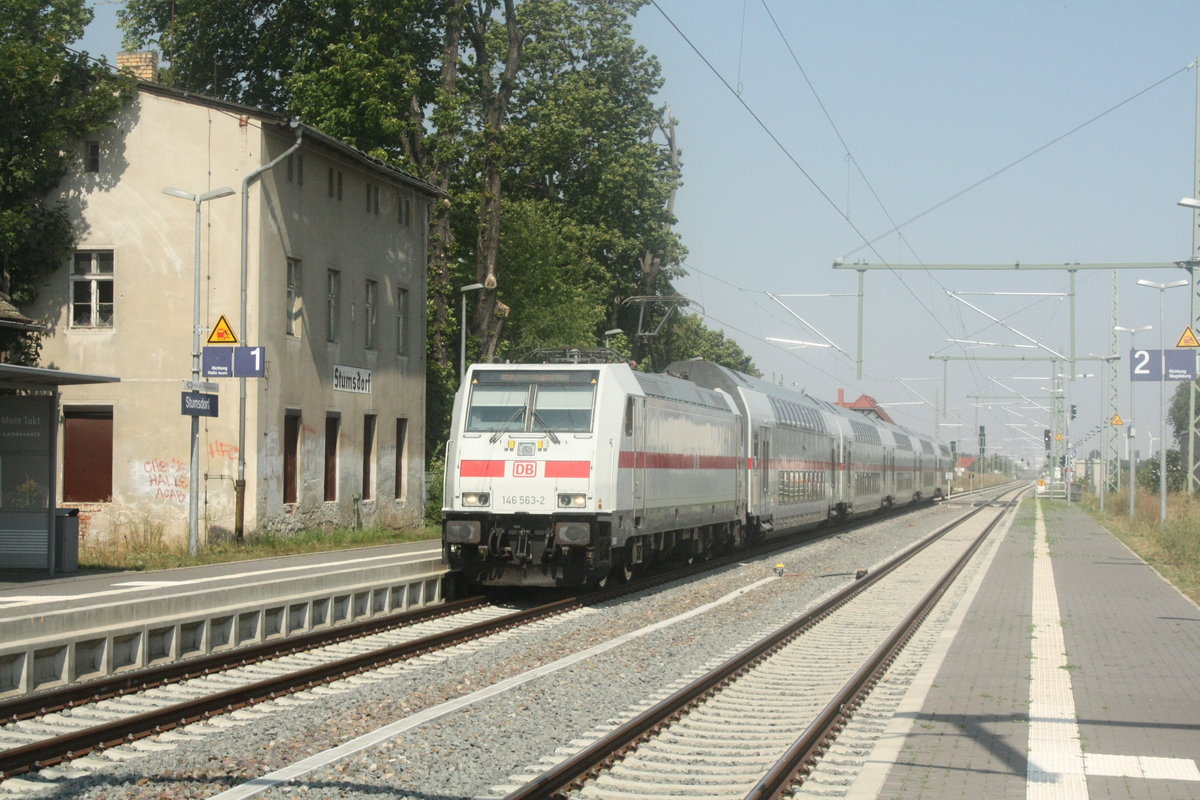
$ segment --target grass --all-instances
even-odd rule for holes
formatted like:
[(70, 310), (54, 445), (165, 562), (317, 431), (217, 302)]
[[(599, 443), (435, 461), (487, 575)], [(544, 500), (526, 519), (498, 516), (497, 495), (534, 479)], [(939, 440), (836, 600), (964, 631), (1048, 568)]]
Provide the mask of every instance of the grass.
[(249, 533), (241, 543), (231, 540), (204, 543), (195, 557), (190, 555), (184, 542), (165, 537), (162, 525), (143, 521), (98, 544), (83, 539), (80, 543), (79, 565), (83, 569), (155, 570), (317, 552), (321, 552), (439, 538), (440, 533), (437, 525), (402, 530), (386, 529), (332, 529), (300, 531), (286, 536), (269, 533)]
[(1100, 513), (1098, 497), (1089, 493), (1082, 498), (1081, 507), (1193, 601), (1200, 602), (1200, 498), (1177, 493), (1168, 494), (1166, 524), (1160, 525), (1160, 499), (1157, 493), (1139, 491), (1135, 499), (1135, 508), (1132, 520), (1128, 514), (1128, 495), (1125, 491), (1106, 498), (1105, 511)]

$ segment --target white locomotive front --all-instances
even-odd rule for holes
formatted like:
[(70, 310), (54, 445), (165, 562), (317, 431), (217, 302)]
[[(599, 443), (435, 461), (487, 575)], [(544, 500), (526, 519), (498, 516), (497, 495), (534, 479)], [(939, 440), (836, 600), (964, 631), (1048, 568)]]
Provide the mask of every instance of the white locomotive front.
[(443, 512), (443, 552), (449, 566), (474, 585), (577, 586), (601, 583), (614, 573), (628, 575), (635, 567), (671, 555), (696, 555), (737, 538), (744, 509), (740, 418), (727, 396), (669, 376), (638, 374), (624, 364), (523, 364), (515, 365), (473, 365), (456, 397), (446, 458)]

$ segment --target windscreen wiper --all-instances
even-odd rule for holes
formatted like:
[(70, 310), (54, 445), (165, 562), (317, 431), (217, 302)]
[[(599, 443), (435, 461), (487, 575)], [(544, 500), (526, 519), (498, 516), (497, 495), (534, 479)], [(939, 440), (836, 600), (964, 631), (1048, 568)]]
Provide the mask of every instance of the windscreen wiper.
[(516, 410), (500, 427), (489, 439), (490, 444), (496, 443), (502, 435), (508, 431), (508, 425), (523, 415), (525, 411), (525, 407), (521, 407)]
[(532, 410), (533, 418), (536, 422), (540, 422), (543, 426), (547, 435), (554, 444), (558, 444), (561, 442), (538, 412), (537, 410)]

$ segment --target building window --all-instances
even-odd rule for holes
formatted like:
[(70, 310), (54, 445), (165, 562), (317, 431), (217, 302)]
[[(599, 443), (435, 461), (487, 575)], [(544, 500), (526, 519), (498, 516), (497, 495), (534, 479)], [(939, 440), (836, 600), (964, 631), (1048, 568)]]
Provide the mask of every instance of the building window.
[(113, 452), (113, 417), (111, 408), (97, 410), (64, 410), (63, 469), (63, 502), (109, 502), (112, 496)]
[(365, 287), (364, 312), (365, 339), (365, 346), (368, 351), (376, 348), (377, 282), (372, 280), (367, 280)]
[(340, 418), (337, 414), (328, 414), (326, 418), (325, 431), (324, 464), (324, 500), (328, 502), (337, 501), (337, 465)]
[(294, 182), (298, 185), (303, 185), (304, 181), (304, 158), (303, 153), (297, 152), (288, 156), (286, 162), (286, 178), (288, 182)]
[(336, 199), (340, 202), (343, 198), (343, 175), (342, 171), (338, 170), (336, 172)]
[(366, 500), (373, 499), (374, 474), (373, 470), (376, 430), (376, 415), (364, 415), (364, 422), (362, 452), (363, 454), (361, 499)]
[(286, 291), (286, 334), (290, 336), (297, 336), (299, 328), (298, 324), (300, 316), (299, 295), (301, 264), (300, 259), (288, 258), (286, 264), (286, 280), (287, 284)]
[(99, 172), (100, 166), (100, 143), (96, 140), (90, 140), (85, 142), (85, 147), (84, 162), (86, 171), (91, 172)]
[(399, 224), (406, 227), (411, 226), (411, 200), (402, 193), (397, 193), (397, 219)]
[(407, 419), (399, 417), (396, 421), (395, 468), (395, 499), (404, 500), (406, 496), (405, 466), (407, 437)]
[(328, 342), (334, 342), (338, 341), (339, 325), (339, 316), (338, 312), (340, 292), (340, 272), (336, 270), (329, 270), (327, 274), (327, 296)]
[(402, 355), (406, 355), (408, 350), (407, 333), (408, 301), (408, 293), (406, 289), (400, 287), (397, 291), (396, 322), (397, 350), (397, 354)]
[(283, 474), (283, 502), (290, 504), (298, 503), (298, 487), (301, 417), (299, 411), (288, 411), (285, 415), (284, 423), (283, 450), (284, 455)]
[(328, 186), (327, 191), (330, 198), (335, 197), (335, 170), (331, 165), (328, 169)]
[(81, 328), (113, 328), (114, 268), (114, 256), (112, 251), (81, 251), (75, 253), (71, 279), (72, 316), (71, 326)]

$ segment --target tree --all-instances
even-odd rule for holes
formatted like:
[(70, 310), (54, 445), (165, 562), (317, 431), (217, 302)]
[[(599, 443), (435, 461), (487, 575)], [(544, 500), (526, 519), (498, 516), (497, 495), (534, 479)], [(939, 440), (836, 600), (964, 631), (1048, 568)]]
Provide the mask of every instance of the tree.
[[(165, 78), (181, 88), (298, 114), (304, 121), (373, 155), (391, 160), (445, 192), (431, 214), (428, 270), (427, 451), (432, 453), (443, 434), (456, 381), (457, 286), (477, 282), (486, 287), (472, 297), (471, 343), (481, 359), (519, 358), (536, 347), (593, 345), (620, 321), (628, 330), (634, 311), (622, 311), (621, 299), (640, 294), (669, 294), (685, 250), (672, 229), (671, 198), (681, 179), (677, 148), (658, 139), (672, 129), (654, 98), (663, 83), (658, 64), (633, 38), (630, 20), (646, 0), (403, 0), (385, 5), (368, 0), (344, 0), (332, 5), (260, 0), (170, 4), (149, 0), (130, 0), (122, 16), (130, 45), (157, 41), (172, 63)], [(709, 332), (714, 352), (724, 338)]]
[[(1173, 431), (1173, 438), (1182, 455), (1181, 468), (1186, 482), (1188, 451), (1188, 442), (1190, 426), (1188, 417), (1189, 405), (1189, 394), (1195, 382), (1180, 382), (1173, 394), (1168, 409), (1168, 419)], [(1200, 458), (1200, 439), (1195, 444), (1195, 452)]]
[(761, 374), (755, 367), (752, 360), (735, 341), (726, 338), (723, 333), (706, 328), (697, 315), (676, 315), (669, 321), (658, 339), (651, 343), (652, 369), (657, 370), (663, 369), (674, 361), (700, 358), (760, 378)]
[[(68, 45), (81, 37), (93, 13), (79, 0), (0, 0), (0, 93), (5, 99), (5, 111), (0, 127), (0, 249), (0, 292), (7, 294), (18, 307), (34, 301), (41, 276), (60, 266), (74, 247), (75, 235), (64, 202), (48, 199), (81, 153), (81, 138), (112, 123), (117, 111), (132, 97), (133, 79), (114, 75), (103, 60), (94, 64), (86, 54), (68, 50)], [(8, 360), (35, 363), (39, 345), (36, 335), (24, 334), (0, 343)]]

